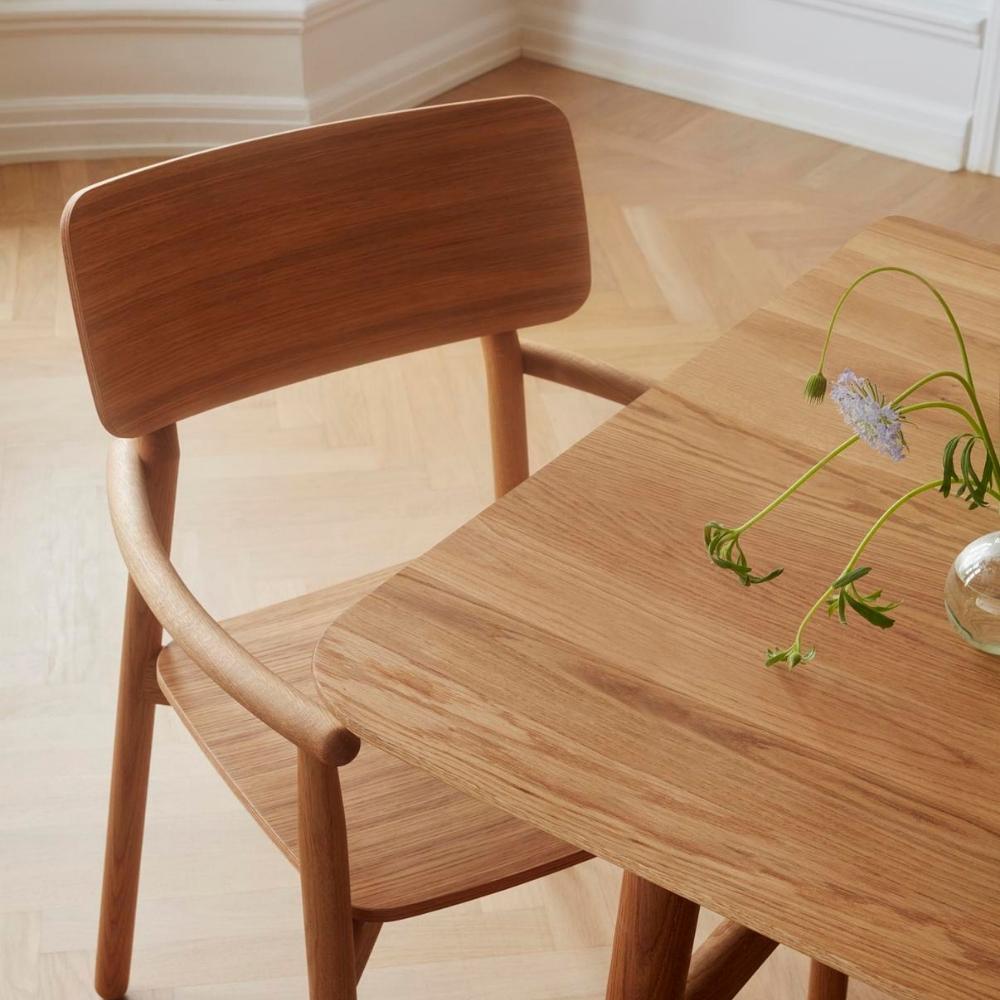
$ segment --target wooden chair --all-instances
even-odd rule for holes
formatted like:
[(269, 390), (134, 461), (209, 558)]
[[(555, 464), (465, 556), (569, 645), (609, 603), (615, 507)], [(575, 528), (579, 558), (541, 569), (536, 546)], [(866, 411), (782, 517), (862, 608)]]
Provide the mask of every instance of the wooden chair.
[[(74, 195), (63, 214), (63, 241), (72, 299), (91, 388), (101, 421), (113, 437), (107, 477), (114, 530), (129, 571), (96, 972), (96, 991), (108, 999), (124, 995), (129, 978), (155, 705), (170, 703), (245, 807), (301, 873), (310, 987), (312, 1000), (351, 999), (382, 923), (430, 911), (534, 879), (587, 858), (580, 852), (359, 742), (330, 716), (315, 693), (310, 671), (311, 649), (331, 620), (395, 571), (395, 567), (217, 624), (196, 600), (168, 561), (179, 455), (176, 421), (249, 395), (385, 357), (473, 337), (482, 338), (487, 377), (496, 494), (503, 495), (528, 475), (523, 375), (531, 374), (627, 404), (650, 386), (644, 380), (557, 350), (519, 342), (517, 329), (566, 317), (582, 304), (589, 290), (588, 237), (578, 169), (568, 124), (556, 107), (536, 97), (516, 97), (415, 110), (299, 130), (176, 159), (95, 185)], [(775, 945), (767, 939), (726, 923), (696, 956), (689, 985), (689, 1000), (731, 998)]]
[[(393, 568), (218, 624), (191, 595), (168, 560), (178, 460), (177, 420), (258, 392), (388, 356), (467, 338), (482, 337), (489, 385), (496, 491), (503, 494), (528, 474), (522, 376), (526, 371), (625, 402), (647, 388), (643, 381), (544, 347), (521, 347), (514, 329), (566, 317), (585, 300), (589, 286), (587, 227), (572, 138), (562, 113), (541, 98), (517, 97), (387, 115), (300, 130), (173, 160), (84, 189), (68, 204), (63, 221), (64, 250), (81, 343), (98, 414), (113, 436), (108, 486), (115, 530), (129, 571), (96, 980), (98, 994), (121, 998), (129, 978), (154, 708), (168, 701), (261, 827), (301, 871), (311, 997), (350, 998), (383, 922), (422, 913), (509, 887), (579, 862), (587, 856), (367, 746), (337, 724), (315, 696), (310, 670), (311, 649), (331, 619), (393, 572)], [(162, 628), (174, 638), (163, 648)]]

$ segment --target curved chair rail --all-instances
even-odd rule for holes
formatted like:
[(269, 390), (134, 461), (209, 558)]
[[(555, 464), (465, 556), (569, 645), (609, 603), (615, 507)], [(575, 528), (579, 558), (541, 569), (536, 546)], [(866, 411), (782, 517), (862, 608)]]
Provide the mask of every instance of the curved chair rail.
[[(133, 582), (160, 623), (211, 679), (249, 711), (287, 739), (325, 763), (339, 766), (350, 762), (360, 750), (360, 740), (339, 724), (324, 708), (276, 676), (225, 631), (193, 596), (169, 559), (155, 525), (149, 503), (143, 469), (135, 440), (117, 439), (112, 442), (108, 463), (108, 489), (112, 521), (119, 546)], [(174, 424), (155, 434), (176, 433)]]

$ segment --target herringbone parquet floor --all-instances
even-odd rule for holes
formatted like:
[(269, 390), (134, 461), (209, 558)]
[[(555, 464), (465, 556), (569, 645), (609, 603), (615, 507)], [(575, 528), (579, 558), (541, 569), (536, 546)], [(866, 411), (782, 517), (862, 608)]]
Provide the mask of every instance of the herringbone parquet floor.
[[(77, 187), (131, 166), (122, 160), (0, 167), (0, 939), (0, 998), (62, 1000), (89, 996), (124, 576), (108, 525), (102, 481), (105, 440), (88, 396), (60, 261), (57, 226), (62, 203)], [(519, 61), (463, 86), (451, 98), (537, 91), (565, 107), (577, 134), (593, 235), (594, 291), (582, 313), (537, 336), (654, 376), (666, 373), (877, 216), (901, 212), (1000, 241), (1000, 179), (948, 174), (563, 70)], [(181, 570), (211, 610), (222, 617), (415, 555), (490, 500), (486, 429), (478, 346), (471, 344), (386, 362), (268, 394), (185, 423), (175, 554)], [(135, 1000), (268, 1000), (306, 996), (297, 876), (239, 807), (167, 710), (158, 718), (133, 982)], [(360, 993), (365, 1000), (597, 1000), (602, 994), (617, 886), (613, 869), (595, 862), (528, 887), (385, 930)], [(533, 460), (541, 464), (599, 422), (613, 408), (557, 388), (530, 388)], [(782, 948), (746, 989), (746, 1000), (789, 1000), (803, 996), (803, 961)], [(852, 1000), (877, 1000), (882, 995), (855, 983)]]

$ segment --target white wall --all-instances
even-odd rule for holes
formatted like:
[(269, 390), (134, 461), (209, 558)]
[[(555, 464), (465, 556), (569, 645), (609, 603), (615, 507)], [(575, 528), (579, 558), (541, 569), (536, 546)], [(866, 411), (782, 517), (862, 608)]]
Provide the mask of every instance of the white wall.
[(0, 0), (0, 161), (91, 156), (175, 154), (342, 116), (387, 110), (413, 104), (520, 55), (516, 6), (503, 0)]
[(699, 0), (695, 3), (648, 0), (556, 0), (523, 3), (523, 49), (527, 55), (949, 169), (963, 165), (977, 87), (985, 13), (979, 0), (945, 3), (922, 0)]
[(84, 12), (77, 3), (19, 2), (0, 4), (0, 160), (97, 155), (178, 153), (307, 123), (307, 110), (301, 87), (301, 12), (275, 5), (246, 14), (217, 0), (200, 8), (182, 4), (94, 4)]
[(530, 56), (949, 169), (964, 165), (989, 171), (1000, 169), (1000, 27), (995, 16), (986, 32), (987, 6), (998, 0), (493, 0), (0, 0), (0, 160), (180, 152), (313, 122), (410, 105), (524, 53)]
[(304, 83), (313, 122), (371, 113), (418, 103), (520, 55), (520, 29), (516, 6), (507, 0), (379, 0), (368, 2), (311, 4), (303, 46)]
[(1000, 0), (992, 0), (985, 32), (978, 88), (973, 113), (973, 119), (966, 165), (969, 170), (1000, 175)]

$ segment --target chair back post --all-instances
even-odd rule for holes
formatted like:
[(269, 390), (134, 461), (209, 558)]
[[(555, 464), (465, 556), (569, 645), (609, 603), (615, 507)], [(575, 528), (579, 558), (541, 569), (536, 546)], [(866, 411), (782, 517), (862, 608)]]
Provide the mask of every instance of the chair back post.
[[(158, 692), (155, 671), (156, 660), (162, 646), (163, 629), (130, 577), (127, 585), (107, 833), (103, 891), (99, 923), (95, 987), (104, 998), (124, 995), (129, 979), (154, 718)], [(172, 424), (139, 438), (137, 446), (155, 525), (165, 548), (169, 549), (172, 533), (179, 455), (176, 425)]]
[[(142, 435), (134, 441), (146, 486), (146, 493), (153, 521), (166, 553), (170, 553), (173, 532), (177, 483), (180, 457), (179, 438), (176, 424), (171, 423), (155, 431)], [(145, 656), (144, 679), (146, 693), (159, 703), (164, 701), (156, 680), (156, 660), (162, 648), (163, 627), (137, 590), (130, 576), (128, 587), (129, 597), (134, 593), (137, 603), (134, 615), (126, 611), (125, 643), (140, 647)], [(134, 622), (135, 628), (129, 630), (129, 622)], [(141, 655), (137, 647), (136, 656)]]
[(516, 332), (506, 332), (481, 338), (486, 374), (495, 496), (500, 498), (528, 477), (529, 471), (523, 364), (520, 343)]
[(147, 484), (147, 491), (151, 512), (165, 550), (169, 553), (171, 546), (180, 455), (179, 438), (176, 424), (171, 423), (155, 431), (143, 435), (137, 439), (136, 447)]

